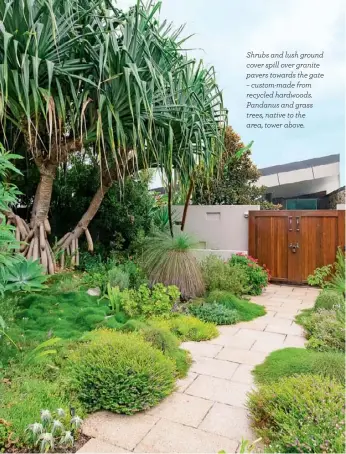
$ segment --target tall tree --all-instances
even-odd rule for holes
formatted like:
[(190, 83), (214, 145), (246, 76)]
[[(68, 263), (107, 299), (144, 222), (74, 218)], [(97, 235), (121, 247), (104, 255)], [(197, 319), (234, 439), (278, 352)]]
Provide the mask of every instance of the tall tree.
[(182, 54), (182, 29), (175, 30), (157, 17), (161, 2), (151, 2), (146, 6), (139, 2), (125, 14), (114, 7), (111, 0), (15, 0), (0, 3), (0, 99), (0, 121), (3, 139), (8, 148), (19, 149), (24, 145), (26, 152), (35, 163), (40, 174), (40, 179), (33, 202), (30, 220), (19, 224), (17, 215), (9, 218), (20, 230), (21, 239), (27, 242), (23, 252), (26, 257), (39, 258), (49, 273), (54, 273), (54, 257), (47, 236), (50, 232), (48, 217), (54, 180), (59, 166), (67, 163), (71, 155), (86, 148), (97, 157), (100, 174), (100, 186), (94, 195), (88, 208), (73, 230), (62, 237), (58, 244), (62, 251), (74, 252), (78, 246), (78, 239), (84, 232), (90, 241), (88, 226), (98, 210), (106, 193), (115, 181), (123, 181), (125, 176), (139, 169), (154, 166), (161, 167), (170, 180), (174, 170), (184, 184), (195, 167), (202, 161), (208, 168), (212, 155), (218, 155), (223, 147), (222, 130), (225, 120), (221, 94), (216, 84), (213, 69), (207, 69)]

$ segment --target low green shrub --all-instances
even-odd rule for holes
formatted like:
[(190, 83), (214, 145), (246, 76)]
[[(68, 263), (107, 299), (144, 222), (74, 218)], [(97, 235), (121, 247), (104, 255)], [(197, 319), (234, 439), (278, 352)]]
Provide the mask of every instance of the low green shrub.
[(79, 399), (88, 411), (109, 410), (116, 413), (131, 414), (148, 409), (156, 404), (173, 391), (175, 378), (175, 366), (172, 360), (165, 356), (135, 333), (120, 333), (109, 330), (97, 330), (86, 335), (84, 340), (70, 356), (70, 373), (72, 377), (72, 387), (75, 391)]
[(328, 378), (312, 375), (299, 375), (287, 378), (283, 378), (276, 382), (260, 386), (257, 391), (252, 391), (249, 397), (248, 405), (255, 429), (258, 434), (269, 447), (269, 452), (281, 453), (298, 452), (323, 453), (339, 453), (344, 452), (345, 443), (344, 422), (344, 389), (342, 385)]
[(331, 275), (333, 266), (330, 264), (315, 269), (313, 273), (307, 277), (307, 281), (310, 286), (317, 286), (323, 288), (326, 286), (328, 278)]
[(239, 320), (239, 316), (237, 311), (233, 309), (230, 309), (223, 305), (216, 302), (212, 303), (192, 304), (189, 307), (189, 312), (194, 316), (205, 322), (209, 322), (214, 323), (217, 325), (229, 325), (237, 323)]
[(331, 290), (323, 290), (318, 296), (315, 302), (314, 309), (314, 310), (323, 309), (331, 310), (334, 309), (339, 309), (344, 308), (345, 304), (345, 301), (343, 295), (335, 291)]
[(321, 309), (315, 312), (311, 310), (303, 311), (296, 319), (298, 323), (302, 324), (307, 334), (308, 339), (307, 348), (322, 351), (334, 350), (335, 351), (345, 351), (345, 314), (343, 310), (329, 310)]
[(182, 341), (199, 341), (208, 340), (217, 337), (219, 333), (215, 324), (211, 323), (204, 322), (192, 316), (176, 315), (168, 319), (151, 319), (150, 323), (156, 326), (167, 328), (174, 334)]
[(130, 277), (128, 273), (124, 271), (119, 267), (115, 267), (108, 271), (108, 281), (110, 286), (113, 287), (117, 287), (121, 290), (123, 290), (130, 287)]
[(222, 305), (228, 309), (237, 311), (239, 321), (250, 321), (257, 317), (263, 316), (266, 312), (264, 307), (260, 305), (244, 300), (239, 299), (234, 295), (228, 292), (222, 291), (213, 291), (207, 296), (206, 301), (208, 303), (217, 303)]
[(231, 266), (228, 262), (224, 262), (221, 258), (211, 254), (202, 261), (201, 266), (204, 282), (208, 291), (219, 290), (223, 290), (228, 291), (236, 295), (242, 295), (249, 292), (249, 285), (247, 273), (243, 266), (235, 264)]
[(331, 378), (344, 385), (345, 381), (345, 359), (343, 354), (338, 352), (317, 352), (301, 348), (287, 348), (272, 352), (265, 360), (262, 364), (256, 366), (253, 372), (255, 378), (258, 383), (269, 383), (277, 381), (283, 377), (288, 377), (296, 374), (305, 375), (309, 374), (318, 375)]
[(121, 294), (121, 305), (125, 313), (130, 317), (143, 316), (145, 317), (158, 316), (164, 317), (169, 315), (175, 302), (179, 299), (180, 293), (177, 287), (171, 286), (166, 287), (162, 284), (155, 284), (151, 289), (146, 285), (141, 285), (138, 290), (130, 289), (132, 290), (124, 290)]
[(270, 272), (266, 265), (260, 266), (257, 259), (242, 253), (234, 254), (229, 261), (230, 266), (240, 265), (247, 274), (249, 290), (248, 289), (248, 294), (253, 295), (258, 295), (262, 294), (263, 290), (268, 284), (270, 277)]

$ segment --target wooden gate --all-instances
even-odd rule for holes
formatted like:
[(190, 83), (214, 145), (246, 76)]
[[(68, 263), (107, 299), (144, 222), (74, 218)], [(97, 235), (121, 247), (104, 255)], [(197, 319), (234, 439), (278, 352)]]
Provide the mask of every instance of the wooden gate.
[(305, 283), (308, 276), (317, 268), (334, 262), (338, 245), (345, 249), (345, 211), (327, 210), (305, 210), (303, 211), (249, 211), (249, 254), (258, 259), (260, 264), (264, 264), (270, 269), (273, 281), (296, 283)]

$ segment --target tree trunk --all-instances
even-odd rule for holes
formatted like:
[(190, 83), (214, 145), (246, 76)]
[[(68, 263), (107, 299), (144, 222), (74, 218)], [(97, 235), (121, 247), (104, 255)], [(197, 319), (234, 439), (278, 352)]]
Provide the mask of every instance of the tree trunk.
[(184, 231), (186, 220), (188, 208), (192, 193), (194, 184), (193, 180), (191, 178), (190, 183), (189, 189), (188, 191), (185, 202), (184, 207), (181, 225), (181, 231)]

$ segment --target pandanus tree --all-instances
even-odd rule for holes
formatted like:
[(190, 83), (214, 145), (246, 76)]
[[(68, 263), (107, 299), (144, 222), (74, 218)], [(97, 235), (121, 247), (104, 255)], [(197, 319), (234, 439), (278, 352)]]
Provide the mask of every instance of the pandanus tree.
[(66, 251), (75, 258), (80, 235), (85, 234), (91, 250), (93, 245), (88, 227), (112, 184), (141, 169), (157, 167), (164, 171), (170, 182), (174, 171), (185, 185), (194, 169), (202, 161), (207, 167), (212, 155), (219, 155), (223, 145), (222, 134), (225, 118), (221, 94), (216, 84), (212, 69), (206, 69), (182, 53), (183, 40), (180, 36), (182, 29), (175, 30), (168, 24), (159, 22), (157, 15), (160, 4), (150, 2), (146, 6), (138, 2), (126, 15), (114, 7), (112, 1), (96, 0), (14, 0), (0, 3), (0, 137), (6, 148), (14, 151), (24, 144), (27, 153), (39, 170), (40, 179), (32, 205), (31, 218), (26, 221), (11, 211), (6, 212), (9, 221), (16, 227), (23, 242), (22, 251), (27, 258), (40, 259), (47, 272), (54, 273), (55, 259), (48, 238), (50, 227), (48, 218), (54, 180), (58, 166), (67, 164), (72, 154), (87, 148), (97, 157), (100, 174), (100, 185), (90, 203), (89, 207), (73, 230), (62, 237), (56, 246), (61, 250), (62, 263)]

